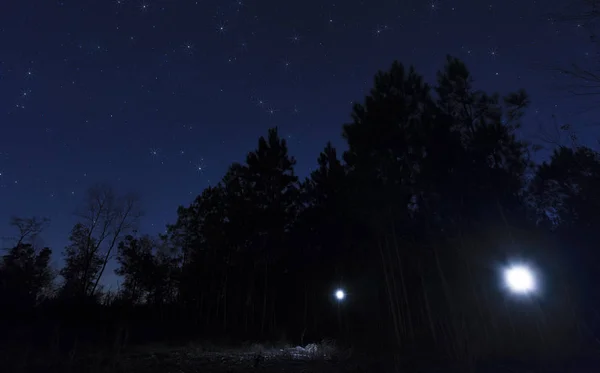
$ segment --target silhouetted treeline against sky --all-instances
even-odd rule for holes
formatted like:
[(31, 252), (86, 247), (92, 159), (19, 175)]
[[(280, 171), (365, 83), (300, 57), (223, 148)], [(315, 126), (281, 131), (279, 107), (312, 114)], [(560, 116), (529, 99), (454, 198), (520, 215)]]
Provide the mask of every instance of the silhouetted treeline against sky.
[[(466, 65), (450, 56), (431, 87), (412, 69), (395, 62), (388, 71), (377, 73), (371, 93), (352, 109), (352, 120), (341, 129), (349, 147), (342, 155), (328, 143), (318, 157), (318, 167), (303, 181), (294, 172), (295, 160), (275, 128), (269, 131), (241, 164), (233, 164), (219, 183), (205, 190), (188, 206), (178, 207), (178, 218), (161, 237), (151, 237), (135, 230), (142, 206), (134, 197), (117, 195), (109, 186), (93, 186), (64, 250), (65, 266), (56, 271), (48, 266), (52, 248), (36, 248), (35, 237), (42, 233), (45, 220), (18, 218), (12, 221), (20, 236), (17, 243), (6, 251), (0, 272), (4, 338), (48, 345), (59, 335), (95, 343), (119, 328), (132, 343), (179, 338), (226, 336), (238, 340), (286, 340), (297, 345), (327, 337), (365, 348), (383, 349), (398, 354), (449, 356), (458, 359), (534, 356), (548, 358), (568, 357), (585, 352), (598, 331), (593, 316), (598, 305), (598, 244), (600, 240), (600, 156), (595, 150), (577, 145), (556, 148), (547, 163), (533, 164), (531, 146), (516, 135), (530, 100), (522, 89), (504, 96), (475, 90)], [(537, 290), (527, 295), (510, 294), (502, 282), (502, 269), (514, 263), (527, 263), (540, 274)], [(122, 282), (118, 292), (104, 292), (99, 279), (114, 256)], [(342, 302), (332, 296), (338, 287), (348, 294)]]

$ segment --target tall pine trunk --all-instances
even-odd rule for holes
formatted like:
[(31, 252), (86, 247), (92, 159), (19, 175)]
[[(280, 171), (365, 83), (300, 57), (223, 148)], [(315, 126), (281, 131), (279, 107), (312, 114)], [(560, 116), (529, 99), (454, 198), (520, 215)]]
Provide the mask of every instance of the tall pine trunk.
[(228, 270), (226, 270), (226, 271), (223, 288), (223, 331), (226, 331), (227, 325), (227, 300), (228, 280)]
[(267, 304), (268, 281), (268, 262), (265, 263), (264, 280), (264, 284), (263, 289), (264, 287), (263, 298), (262, 315), (261, 320), (261, 336), (264, 336), (264, 329), (266, 320)]

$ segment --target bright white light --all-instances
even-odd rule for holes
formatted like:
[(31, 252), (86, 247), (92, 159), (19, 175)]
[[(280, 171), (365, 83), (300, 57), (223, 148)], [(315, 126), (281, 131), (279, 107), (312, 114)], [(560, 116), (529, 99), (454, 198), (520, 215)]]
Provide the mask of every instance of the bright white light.
[(525, 266), (521, 265), (518, 265), (507, 268), (504, 273), (504, 279), (508, 287), (512, 292), (522, 294), (526, 294), (531, 292), (535, 290), (535, 282), (534, 275), (532, 270)]
[(345, 292), (342, 290), (340, 289), (336, 291), (335, 294), (336, 299), (341, 300), (343, 300), (345, 297)]

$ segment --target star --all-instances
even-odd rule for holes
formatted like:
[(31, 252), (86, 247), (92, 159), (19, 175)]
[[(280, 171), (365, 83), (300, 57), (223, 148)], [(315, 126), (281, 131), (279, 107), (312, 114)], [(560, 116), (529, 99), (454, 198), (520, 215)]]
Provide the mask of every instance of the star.
[(204, 160), (202, 157), (199, 162), (195, 166), (198, 173), (203, 174), (206, 169), (206, 164), (205, 166)]
[(299, 34), (295, 33), (293, 35), (288, 38), (294, 44), (298, 44), (300, 42), (300, 38), (301, 38)]
[(185, 42), (182, 47), (185, 53), (192, 55), (194, 51), (194, 46), (191, 42), (187, 41), (189, 42)]
[(253, 99), (253, 100), (257, 106), (262, 107), (264, 107), (265, 106), (267, 102), (265, 100), (258, 98), (257, 98)]
[(375, 36), (379, 36), (385, 31), (389, 30), (389, 27), (386, 25), (379, 26), (379, 25), (374, 29), (373, 33)]
[(225, 22), (221, 22), (217, 25), (216, 29), (219, 34), (225, 34), (225, 33), (227, 29), (227, 23)]

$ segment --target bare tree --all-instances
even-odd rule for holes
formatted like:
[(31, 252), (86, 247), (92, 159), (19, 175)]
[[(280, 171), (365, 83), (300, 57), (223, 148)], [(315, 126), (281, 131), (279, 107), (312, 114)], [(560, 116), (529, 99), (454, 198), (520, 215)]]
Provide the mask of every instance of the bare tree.
[(32, 241), (47, 227), (49, 223), (49, 219), (45, 218), (36, 218), (38, 217), (25, 218), (13, 216), (10, 221), (10, 225), (14, 227), (19, 231), (17, 239), (16, 246), (18, 246), (28, 241)]
[[(79, 247), (85, 248), (86, 253), (82, 271), (82, 278), (89, 278), (92, 271), (96, 272), (94, 278), (89, 282), (84, 283), (83, 294), (93, 296), (96, 291), (107, 264), (118, 241), (127, 234), (136, 230), (141, 214), (139, 207), (139, 200), (135, 195), (131, 194), (120, 196), (109, 185), (99, 184), (88, 189), (86, 202), (81, 211), (77, 214), (80, 219), (79, 223), (87, 234), (80, 238), (86, 242), (79, 242)], [(99, 270), (94, 270), (93, 262), (97, 259), (101, 260)]]
[[(587, 113), (598, 108), (597, 98), (600, 94), (600, 65), (598, 57), (600, 57), (600, 46), (598, 36), (600, 16), (600, 0), (568, 0), (553, 11), (544, 13), (553, 24), (560, 24), (576, 28), (588, 38), (590, 49), (586, 54), (586, 59), (579, 59), (573, 55), (569, 55), (567, 61), (555, 62), (544, 68), (553, 73), (557, 88), (561, 91), (568, 93), (569, 97), (576, 100), (578, 108), (576, 114), (582, 114)], [(537, 140), (541, 140), (544, 144), (538, 144), (533, 147), (534, 152), (541, 149), (549, 150), (566, 147), (595, 146), (589, 143), (589, 136), (579, 136), (580, 125), (565, 123), (558, 123), (557, 117), (553, 115), (550, 123), (545, 122), (539, 126), (536, 136)], [(597, 127), (600, 123), (596, 121), (584, 125), (588, 127)]]
[[(549, 16), (553, 21), (572, 24), (578, 28), (585, 30), (587, 32), (590, 42), (595, 49), (595, 56), (599, 56), (597, 31), (600, 18), (600, 0), (571, 0), (564, 8)], [(595, 58), (592, 63), (588, 65), (583, 65), (573, 60), (570, 66), (554, 68), (558, 73), (575, 81), (566, 85), (567, 90), (574, 95), (579, 96), (591, 96), (600, 95), (600, 66)]]
[(582, 27), (588, 27), (593, 26), (596, 21), (600, 18), (600, 0), (571, 0), (559, 12), (550, 15), (552, 19), (559, 21), (575, 22)]
[(533, 150), (536, 151), (543, 149), (552, 150), (566, 147), (575, 148), (580, 147), (580, 142), (577, 133), (570, 124), (559, 124), (555, 115), (552, 115), (552, 120), (550, 124), (538, 123), (538, 130), (535, 139), (545, 144), (546, 145), (538, 144), (533, 144)]

